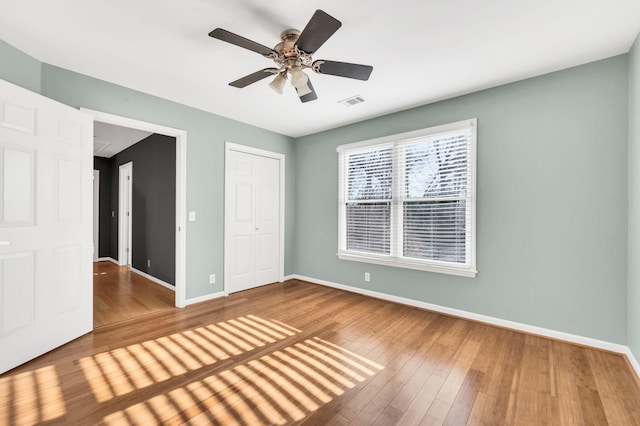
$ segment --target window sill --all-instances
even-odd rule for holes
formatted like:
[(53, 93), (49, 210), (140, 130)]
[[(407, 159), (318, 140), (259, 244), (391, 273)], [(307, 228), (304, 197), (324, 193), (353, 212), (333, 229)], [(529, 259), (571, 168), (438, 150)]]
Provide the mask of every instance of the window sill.
[(396, 267), (433, 272), (474, 278), (478, 272), (473, 268), (456, 268), (433, 263), (419, 262), (414, 262), (409, 260), (394, 258), (379, 256), (362, 255), (358, 254), (343, 252), (339, 252), (337, 255), (339, 259), (391, 266)]

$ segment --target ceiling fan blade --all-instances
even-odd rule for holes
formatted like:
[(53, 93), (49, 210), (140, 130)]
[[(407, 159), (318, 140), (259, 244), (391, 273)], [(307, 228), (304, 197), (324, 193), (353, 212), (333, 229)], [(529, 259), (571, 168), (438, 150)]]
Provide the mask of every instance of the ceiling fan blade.
[(298, 49), (310, 54), (314, 53), (319, 48), (342, 26), (341, 22), (321, 10), (316, 10), (314, 14), (298, 38), (296, 43)]
[(255, 72), (232, 82), (228, 85), (239, 88), (243, 88), (247, 86), (270, 76), (274, 76), (272, 75), (279, 70), (276, 68), (265, 68), (265, 69)]
[(373, 66), (325, 60), (319, 60), (314, 62), (313, 67), (318, 73), (338, 76), (367, 81), (373, 69)]
[(235, 45), (255, 52), (265, 56), (267, 56), (273, 53), (278, 54), (274, 50), (258, 43), (243, 37), (230, 32), (221, 28), (217, 28), (209, 33), (209, 36)]
[(307, 83), (308, 87), (311, 89), (311, 93), (309, 93), (300, 97), (299, 98), (302, 103), (305, 103), (311, 101), (316, 100), (318, 97), (316, 93), (310, 80)]

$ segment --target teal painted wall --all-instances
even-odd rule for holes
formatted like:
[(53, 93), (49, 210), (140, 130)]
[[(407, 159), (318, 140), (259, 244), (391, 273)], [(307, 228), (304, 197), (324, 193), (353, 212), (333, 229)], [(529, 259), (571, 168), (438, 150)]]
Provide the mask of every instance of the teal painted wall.
[[(622, 344), (626, 343), (627, 301), (627, 55), (605, 60), (304, 137), (297, 140), (296, 235), (296, 273), (301, 275), (561, 331)], [(336, 256), (338, 242), (337, 145), (468, 119), (478, 117), (477, 264), (479, 273), (475, 279), (340, 260)], [(371, 272), (371, 283), (364, 282), (364, 271)]]
[(27, 55), (21, 51), (8, 44), (0, 39), (0, 79), (7, 81), (40, 94), (41, 84), (41, 63), (35, 59)]
[(629, 184), (629, 192), (628, 259), (628, 344), (636, 359), (640, 361), (640, 36), (638, 36), (629, 54)]
[[(640, 354), (640, 270), (633, 262), (640, 250), (640, 221), (634, 221), (640, 211), (640, 175), (633, 172), (640, 164), (640, 144), (638, 124), (639, 41), (629, 54), (394, 114), (294, 140), (290, 138), (109, 83), (44, 64), (0, 41), (0, 77), (73, 106), (80, 106), (188, 130), (187, 209), (198, 211), (198, 222), (187, 222), (187, 298), (222, 290), (207, 283), (208, 273), (216, 273), (222, 283), (223, 247), (223, 176), (224, 140), (284, 153), (287, 157), (286, 232), (286, 274), (295, 273), (515, 321), (619, 343), (629, 342), (638, 358)], [(478, 277), (472, 279), (337, 260), (337, 245), (337, 145), (460, 120), (478, 117)], [(629, 259), (627, 263), (627, 207), (629, 212)], [(364, 283), (363, 272), (372, 272), (372, 282)], [(630, 169), (627, 186), (627, 152)]]
[[(295, 157), (294, 143), (291, 138), (130, 89), (43, 63), (42, 72), (42, 94), (73, 107), (82, 107), (154, 123), (187, 131), (187, 211), (197, 211), (197, 222), (187, 222), (187, 299), (222, 291), (223, 275), (224, 217), (223, 213), (224, 189), (224, 147), (226, 141), (286, 154), (286, 240), (285, 274), (291, 274), (293, 270), (294, 225)], [(217, 274), (217, 285), (212, 285), (207, 282), (210, 273)]]

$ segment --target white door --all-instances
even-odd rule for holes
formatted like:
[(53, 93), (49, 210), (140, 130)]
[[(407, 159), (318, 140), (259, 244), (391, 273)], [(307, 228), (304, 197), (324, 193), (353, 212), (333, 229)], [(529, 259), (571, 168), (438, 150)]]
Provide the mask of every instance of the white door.
[(93, 123), (89, 115), (6, 82), (0, 79), (0, 348), (0, 373), (19, 365), (92, 330), (92, 145)]
[(119, 166), (119, 235), (119, 265), (131, 265), (132, 261), (132, 249), (131, 251), (132, 241), (132, 181), (133, 177), (132, 172), (132, 161)]
[(226, 163), (226, 224), (225, 271), (226, 291), (231, 293), (279, 281), (280, 246), (280, 163), (277, 159), (228, 149)]
[(98, 170), (93, 170), (93, 261), (96, 262), (99, 260), (99, 184), (99, 177), (100, 175)]

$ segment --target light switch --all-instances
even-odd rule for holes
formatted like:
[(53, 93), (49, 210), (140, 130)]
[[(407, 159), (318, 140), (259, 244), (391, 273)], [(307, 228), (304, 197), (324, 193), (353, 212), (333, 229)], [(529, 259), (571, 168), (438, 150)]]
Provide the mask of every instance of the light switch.
[(190, 211), (188, 217), (189, 215), (189, 221), (196, 221), (196, 212), (194, 211)]

